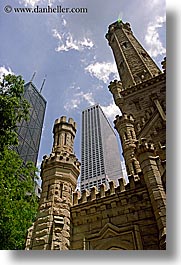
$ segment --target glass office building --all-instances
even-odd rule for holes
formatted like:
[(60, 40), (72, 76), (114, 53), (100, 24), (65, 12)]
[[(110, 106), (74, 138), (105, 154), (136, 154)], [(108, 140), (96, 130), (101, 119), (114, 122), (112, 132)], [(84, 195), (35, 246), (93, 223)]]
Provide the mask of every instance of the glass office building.
[(82, 128), (81, 151), (81, 170), (80, 187), (81, 191), (85, 189), (90, 190), (91, 187), (96, 186), (99, 188), (100, 184), (105, 183), (107, 187), (109, 180), (114, 180), (116, 186), (118, 178), (123, 177), (117, 139), (114, 131), (105, 115), (102, 110), (100, 106), (97, 104), (88, 108), (82, 112)]
[(42, 131), (43, 125), (46, 106), (46, 101), (37, 89), (32, 82), (28, 82), (25, 86), (24, 91), (24, 96), (30, 104), (31, 105), (30, 110), (30, 116), (28, 121), (24, 120), (17, 124), (17, 129), (19, 144), (18, 146), (14, 148), (24, 161), (26, 163), (27, 161), (31, 161), (36, 165), (37, 161)]

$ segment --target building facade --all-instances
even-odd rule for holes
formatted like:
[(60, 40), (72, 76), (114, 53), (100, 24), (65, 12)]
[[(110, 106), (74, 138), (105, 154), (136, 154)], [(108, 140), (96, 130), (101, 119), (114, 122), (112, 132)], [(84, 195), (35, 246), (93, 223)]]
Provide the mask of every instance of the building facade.
[(122, 173), (120, 157), (118, 146), (118, 144), (115, 133), (108, 120), (102, 110), (100, 106), (97, 104), (88, 108), (82, 112), (82, 128), (81, 151), (81, 191), (86, 189), (90, 190), (95, 185), (99, 190), (99, 186), (104, 182), (108, 188), (109, 186), (109, 180), (113, 180), (117, 186), (118, 184), (118, 178), (122, 177)]
[(29, 83), (25, 84), (24, 91), (24, 97), (30, 104), (30, 116), (28, 121), (23, 120), (19, 123), (17, 125), (18, 140), (19, 142), (18, 146), (14, 148), (23, 160), (25, 164), (27, 161), (31, 161), (36, 165), (37, 161), (42, 131), (43, 125), (46, 106), (46, 101), (40, 93), (32, 82), (27, 82)]
[[(55, 148), (56, 140), (50, 157), (44, 157), (42, 164), (43, 191), (41, 195), (40, 205), (36, 221), (29, 230), (26, 245), (26, 249), (108, 250), (166, 250), (166, 153), (165, 149), (166, 133), (165, 125), (166, 87), (166, 60), (162, 61), (163, 71), (159, 69), (148, 54), (134, 36), (129, 24), (118, 21), (110, 25), (106, 37), (113, 51), (120, 76), (120, 81), (115, 80), (109, 84), (109, 89), (113, 96), (116, 104), (122, 112), (122, 116), (117, 116), (114, 123), (121, 140), (129, 180), (126, 184), (123, 178), (119, 178), (119, 184), (116, 188), (113, 181), (109, 181), (109, 189), (103, 182), (99, 190), (93, 186), (90, 191), (85, 190), (81, 193), (77, 191), (73, 192), (79, 172), (79, 164), (73, 156), (71, 160), (71, 150), (62, 153)], [(54, 130), (54, 138), (58, 139), (57, 130), (62, 132), (63, 136), (69, 129), (70, 123), (61, 129)]]

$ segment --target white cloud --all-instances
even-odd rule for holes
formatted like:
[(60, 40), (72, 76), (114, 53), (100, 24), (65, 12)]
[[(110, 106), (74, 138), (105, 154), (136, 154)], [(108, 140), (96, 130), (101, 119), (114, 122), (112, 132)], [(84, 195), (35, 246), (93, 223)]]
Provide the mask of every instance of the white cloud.
[(20, 4), (24, 4), (26, 6), (32, 6), (33, 7), (43, 1), (41, 0), (20, 0), (20, 2), (19, 0)]
[(66, 26), (67, 25), (67, 21), (63, 18), (62, 24), (64, 25), (62, 26)]
[(114, 102), (111, 102), (113, 103), (109, 103), (111, 104), (107, 106), (101, 106), (101, 107), (107, 118), (109, 118), (110, 121), (114, 121), (115, 117), (115, 116), (120, 114), (120, 111), (118, 107), (116, 106)]
[(0, 81), (2, 79), (3, 75), (14, 74), (13, 71), (8, 67), (7, 69), (5, 66), (1, 66), (0, 69)]
[[(74, 39), (72, 34), (69, 32), (59, 33), (56, 28), (52, 30), (53, 36), (53, 37), (57, 38), (59, 42), (58, 45), (58, 47), (56, 49), (57, 52), (73, 50), (81, 51), (85, 49), (83, 48), (91, 49), (94, 45), (92, 41), (88, 38), (84, 37), (83, 38), (78, 40)], [(66, 22), (67, 21), (63, 20), (63, 26), (66, 26)]]
[(64, 107), (68, 112), (69, 110), (78, 108), (81, 102), (82, 101), (78, 98), (77, 98), (70, 100), (70, 102), (66, 103)]
[[(91, 106), (97, 104), (96, 100), (95, 100), (92, 92), (90, 92), (84, 93), (83, 91), (79, 91), (80, 89), (80, 87), (75, 88), (74, 86), (74, 90), (79, 92), (73, 94), (73, 98), (67, 102), (64, 106), (64, 107), (66, 110), (67, 111), (75, 109), (79, 109), (81, 104), (84, 102), (88, 103), (87, 104), (87, 106)], [(119, 109), (115, 104), (113, 101), (108, 105), (106, 106), (101, 105), (101, 107), (107, 118), (112, 122), (113, 122), (116, 116), (116, 115), (120, 115), (121, 113)]]
[(157, 8), (158, 9), (154, 11), (157, 11), (158, 13), (158, 10), (159, 12), (162, 6), (162, 10), (161, 11), (163, 11), (165, 6), (166, 2), (165, 0), (151, 0), (153, 1), (148, 1), (148, 3), (145, 3), (149, 6), (149, 10), (151, 8), (155, 9), (153, 8)]
[(50, 6), (56, 1), (54, 0), (19, 0), (20, 5), (21, 4), (25, 4), (23, 5), (27, 6), (31, 7), (29, 6), (33, 7), (37, 6), (39, 4), (45, 4)]
[(166, 20), (166, 16), (157, 16), (154, 22), (150, 22), (148, 25), (147, 32), (145, 38), (146, 43), (148, 47), (148, 51), (152, 57), (156, 57), (159, 55), (163, 55), (166, 53), (166, 49), (164, 48), (159, 36), (158, 29), (162, 27)]
[[(79, 92), (74, 94), (72, 99), (67, 102), (64, 107), (66, 110), (67, 111), (74, 109), (78, 109), (80, 105), (83, 101), (86, 101), (89, 105), (93, 105), (95, 104), (95, 100), (94, 100), (92, 92), (89, 92), (85, 93), (82, 91)], [(79, 87), (75, 90), (79, 90), (80, 89)]]
[(111, 76), (111, 79), (119, 79), (116, 65), (115, 63), (107, 62), (95, 62), (97, 63), (93, 63), (87, 66), (85, 69), (86, 72), (90, 73), (91, 76), (96, 78), (106, 83), (110, 80), (110, 75), (113, 74), (113, 76)]
[(87, 101), (89, 104), (90, 105), (94, 105), (95, 103), (95, 101), (93, 97), (92, 92), (88, 93), (86, 93), (82, 95), (83, 99)]
[(61, 35), (56, 29), (52, 29), (53, 37), (54, 37), (61, 41), (62, 40), (62, 36)]
[(129, 182), (126, 169), (125, 161), (123, 161), (125, 160), (121, 161), (121, 165), (123, 174), (124, 179), (125, 178), (127, 184)]

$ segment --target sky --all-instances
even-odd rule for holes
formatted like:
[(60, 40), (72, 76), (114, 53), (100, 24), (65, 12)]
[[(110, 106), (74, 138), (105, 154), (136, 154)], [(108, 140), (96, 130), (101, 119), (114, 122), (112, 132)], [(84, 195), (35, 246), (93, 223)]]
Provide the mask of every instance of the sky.
[[(119, 19), (130, 23), (133, 33), (143, 46), (149, 53), (161, 69), (161, 62), (166, 54), (166, 8), (164, 0), (98, 0), (15, 0), (4, 0), (0, 2), (0, 34), (1, 38), (0, 47), (0, 76), (4, 73), (12, 73), (22, 76), (26, 83), (30, 80), (34, 72), (36, 72), (33, 82), (39, 90), (46, 75), (46, 81), (42, 93), (47, 102), (45, 117), (38, 160), (38, 164), (41, 163), (43, 155), (51, 153), (53, 137), (52, 132), (54, 120), (64, 115), (68, 117), (72, 117), (77, 123), (77, 132), (75, 142), (75, 153), (80, 160), (81, 126), (81, 114), (82, 110), (98, 102), (113, 126), (113, 121), (116, 115), (121, 113), (114, 103), (112, 95), (109, 91), (108, 86), (111, 80), (119, 79), (111, 48), (109, 46), (105, 37), (109, 25)], [(14, 8), (22, 7), (41, 8), (49, 6), (54, 9), (57, 5), (63, 8), (87, 8), (87, 13), (20, 13), (14, 12)], [(119, 159), (123, 160), (121, 154)]]

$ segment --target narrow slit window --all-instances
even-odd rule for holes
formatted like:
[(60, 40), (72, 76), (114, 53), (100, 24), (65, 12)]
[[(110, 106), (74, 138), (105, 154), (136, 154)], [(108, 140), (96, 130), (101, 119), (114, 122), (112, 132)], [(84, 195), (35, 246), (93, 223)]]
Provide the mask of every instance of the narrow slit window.
[(136, 170), (135, 164), (133, 160), (132, 164), (133, 172), (135, 175), (137, 173)]
[(58, 134), (57, 141), (57, 145), (59, 145), (59, 138), (60, 136)]
[(127, 132), (125, 132), (124, 135), (125, 136), (125, 140), (129, 139), (128, 138)]
[(48, 187), (46, 199), (48, 199), (49, 198), (50, 188), (51, 185), (49, 183)]
[(63, 184), (60, 184), (60, 198), (62, 198), (63, 192)]
[(132, 139), (134, 139), (134, 135), (132, 130), (130, 130), (131, 135)]

